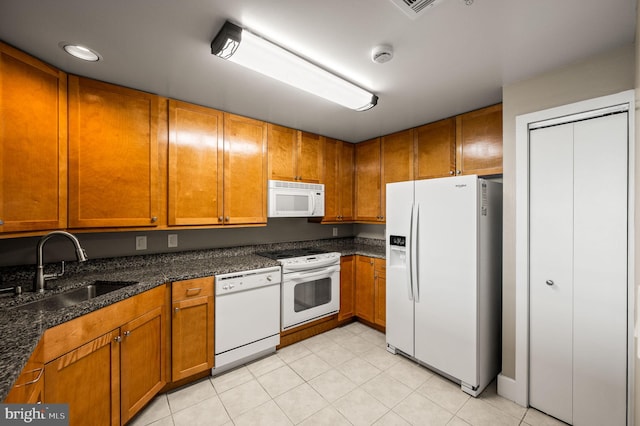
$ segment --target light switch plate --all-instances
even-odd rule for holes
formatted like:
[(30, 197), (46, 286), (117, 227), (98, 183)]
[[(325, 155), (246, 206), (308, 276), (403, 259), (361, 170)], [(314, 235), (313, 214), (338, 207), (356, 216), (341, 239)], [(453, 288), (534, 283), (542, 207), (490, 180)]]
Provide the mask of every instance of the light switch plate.
[(338, 229), (337, 227), (333, 227), (333, 235), (334, 237), (338, 236)]
[(145, 236), (136, 236), (136, 250), (146, 250), (147, 248), (147, 237)]
[(167, 240), (168, 246), (169, 248), (176, 247), (178, 247), (178, 234), (168, 234), (168, 242)]

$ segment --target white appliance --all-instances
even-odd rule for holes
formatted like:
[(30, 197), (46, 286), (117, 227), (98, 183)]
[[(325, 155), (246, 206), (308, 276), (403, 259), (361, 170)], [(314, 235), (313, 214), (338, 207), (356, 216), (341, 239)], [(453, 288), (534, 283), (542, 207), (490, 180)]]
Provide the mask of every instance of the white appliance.
[(500, 183), (483, 180), (474, 175), (394, 183), (387, 185), (386, 199), (387, 319), (386, 329), (387, 347), (390, 352), (404, 354), (460, 384), (463, 391), (476, 396), (496, 377), (500, 367), (501, 270), (501, 238), (502, 190)]
[(324, 216), (324, 184), (317, 184), (272, 180), (268, 180), (268, 217), (320, 217)]
[(215, 278), (215, 354), (214, 358), (215, 366), (212, 370), (212, 374), (216, 375), (242, 364), (275, 351), (280, 341), (280, 297), (281, 267), (271, 267), (241, 272), (218, 275)]
[(321, 318), (335, 314), (340, 310), (340, 253), (310, 248), (258, 253), (263, 256), (278, 260), (282, 266), (282, 294), (281, 299), (282, 321), (281, 326), (284, 331)]

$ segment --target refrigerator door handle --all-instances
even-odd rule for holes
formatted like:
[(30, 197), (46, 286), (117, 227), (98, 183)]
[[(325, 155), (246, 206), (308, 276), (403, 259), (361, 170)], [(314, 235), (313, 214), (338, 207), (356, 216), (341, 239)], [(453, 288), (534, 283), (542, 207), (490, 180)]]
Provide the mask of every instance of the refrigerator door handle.
[(414, 298), (412, 280), (412, 258), (411, 254), (412, 250), (413, 232), (413, 224), (414, 206), (412, 203), (410, 212), (409, 223), (410, 229), (409, 227), (407, 250), (406, 261), (407, 263), (406, 268), (406, 272), (407, 276), (406, 278), (408, 295), (408, 299), (413, 302)]
[(414, 209), (412, 209), (411, 232), (410, 266), (411, 268), (411, 280), (413, 299), (417, 304), (419, 301), (419, 288), (418, 265), (417, 261), (418, 253), (419, 217), (419, 204), (416, 204)]

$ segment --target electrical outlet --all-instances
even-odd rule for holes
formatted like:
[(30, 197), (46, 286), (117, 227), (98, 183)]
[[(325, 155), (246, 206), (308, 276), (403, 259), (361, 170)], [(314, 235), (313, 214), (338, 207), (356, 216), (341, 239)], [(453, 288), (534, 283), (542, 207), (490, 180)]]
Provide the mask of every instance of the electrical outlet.
[(168, 247), (170, 248), (174, 247), (178, 247), (178, 235), (176, 234), (168, 234)]
[(136, 236), (136, 250), (146, 250), (147, 248), (147, 237), (145, 236)]
[(337, 227), (333, 227), (333, 235), (334, 237), (338, 236), (338, 229)]

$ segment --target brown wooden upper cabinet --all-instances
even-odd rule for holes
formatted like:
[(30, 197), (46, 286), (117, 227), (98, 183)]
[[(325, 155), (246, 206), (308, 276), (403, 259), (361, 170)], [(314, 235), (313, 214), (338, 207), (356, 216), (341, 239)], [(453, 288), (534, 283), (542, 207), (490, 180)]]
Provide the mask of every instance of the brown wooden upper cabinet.
[(66, 228), (67, 223), (67, 79), (66, 74), (20, 51), (0, 42), (0, 149), (0, 233), (49, 230)]
[(69, 76), (69, 228), (134, 227), (157, 226), (160, 213), (158, 126), (160, 107), (160, 98), (154, 95), (76, 76)]
[(381, 208), (381, 184), (382, 166), (380, 144), (380, 138), (377, 138), (356, 144), (355, 149), (355, 160), (356, 174), (355, 187), (356, 209), (356, 221), (380, 222), (383, 215)]
[(379, 138), (356, 144), (356, 220), (363, 222), (373, 222), (380, 223), (385, 221), (386, 197), (386, 183), (413, 180), (413, 128)]
[(415, 173), (416, 179), (423, 179), (468, 174), (489, 175), (502, 173), (502, 103), (422, 126), (415, 129)]
[(216, 110), (182, 102), (169, 100), (169, 152), (168, 183), (168, 222), (169, 226), (184, 225), (214, 225), (223, 224), (223, 113)]
[(502, 104), (499, 104), (456, 116), (456, 173), (464, 175), (474, 174), (483, 175), (501, 174), (503, 170), (502, 166), (503, 154), (502, 109)]
[(313, 183), (322, 183), (323, 148), (324, 137), (306, 132), (272, 124), (268, 124), (269, 179), (291, 181), (297, 181)]
[(415, 173), (416, 179), (424, 179), (451, 176), (455, 175), (456, 166), (455, 157), (456, 145), (456, 122), (455, 118), (449, 118), (421, 126), (415, 129)]
[(224, 158), (223, 162), (224, 172), (224, 196), (224, 223), (229, 225), (244, 224), (266, 224), (267, 220), (267, 123), (252, 119), (227, 113), (224, 113)]
[(322, 223), (331, 223), (347, 221), (352, 221), (354, 217), (353, 199), (354, 183), (354, 145), (349, 143), (330, 138), (326, 138), (325, 142), (324, 157), (325, 210), (325, 214), (322, 219)]

